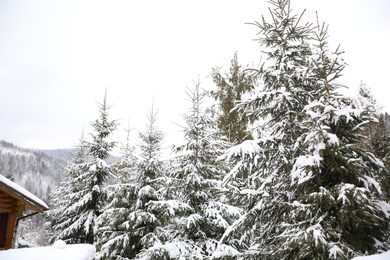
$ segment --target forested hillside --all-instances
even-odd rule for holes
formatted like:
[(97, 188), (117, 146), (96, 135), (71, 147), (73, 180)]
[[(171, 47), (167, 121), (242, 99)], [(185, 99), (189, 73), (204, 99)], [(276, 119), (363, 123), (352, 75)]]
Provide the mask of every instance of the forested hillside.
[[(64, 148), (66, 149), (59, 149), (43, 150), (39, 150), (53, 157), (61, 160), (67, 163), (72, 163), (72, 155), (74, 154), (75, 150), (76, 149), (68, 149)], [(108, 163), (112, 163), (120, 160), (121, 159), (117, 156), (111, 155), (105, 160)], [(89, 160), (93, 160), (93, 157), (90, 157)]]
[(53, 157), (61, 160), (67, 163), (71, 163), (72, 161), (72, 154), (74, 151), (74, 149), (47, 149), (43, 150), (39, 150)]
[(43, 152), (26, 149), (18, 147), (11, 143), (2, 140), (0, 143), (0, 174), (9, 178), (26, 189), (45, 201), (48, 202), (50, 193), (53, 188), (59, 184), (63, 177), (65, 167), (66, 163), (62, 160), (53, 157)]

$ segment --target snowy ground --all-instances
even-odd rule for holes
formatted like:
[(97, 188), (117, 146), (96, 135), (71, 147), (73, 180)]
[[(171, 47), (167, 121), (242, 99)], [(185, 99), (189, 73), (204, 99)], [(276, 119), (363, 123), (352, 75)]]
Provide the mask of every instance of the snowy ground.
[(390, 258), (390, 251), (387, 252), (382, 254), (380, 254), (374, 255), (361, 257), (357, 257), (352, 259), (353, 260), (389, 260)]
[(95, 257), (95, 247), (88, 244), (84, 244), (66, 245), (63, 241), (59, 240), (54, 243), (53, 246), (49, 247), (26, 248), (18, 249), (12, 249), (4, 251), (0, 251), (0, 259), (3, 260), (61, 260), (93, 260)]
[[(4, 251), (0, 251), (0, 259), (3, 260), (66, 260), (93, 260), (95, 257), (96, 250), (94, 246), (87, 244), (82, 244), (66, 245), (63, 241), (59, 240), (54, 243), (53, 246), (49, 247), (24, 248), (20, 249), (12, 249)], [(390, 251), (386, 252), (386, 253), (368, 256), (356, 257), (351, 260), (390, 260)]]

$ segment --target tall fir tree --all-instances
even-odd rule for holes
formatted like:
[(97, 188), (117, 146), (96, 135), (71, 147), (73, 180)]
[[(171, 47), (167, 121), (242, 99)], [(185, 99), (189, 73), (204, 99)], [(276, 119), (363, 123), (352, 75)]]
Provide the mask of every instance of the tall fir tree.
[(388, 202), (390, 202), (390, 132), (386, 126), (386, 114), (381, 114), (381, 108), (377, 106), (377, 102), (372, 93), (370, 89), (362, 82), (359, 87), (359, 94), (363, 97), (367, 98), (374, 108), (375, 110), (374, 114), (377, 121), (366, 124), (361, 133), (365, 138), (360, 139), (360, 146), (363, 148), (368, 150), (374, 154), (378, 158), (383, 161), (384, 167), (381, 171), (379, 177), (379, 182), (381, 186), (382, 190), (382, 197)]
[[(246, 213), (231, 227), (222, 240), (242, 235), (242, 259), (348, 259), (354, 256), (376, 252), (387, 247), (385, 238), (388, 233), (388, 215), (389, 205), (379, 199), (379, 184), (374, 180), (383, 164), (370, 152), (358, 146), (358, 140), (363, 137), (359, 133), (365, 124), (373, 120), (370, 104), (364, 98), (343, 96), (338, 93), (336, 79), (340, 77), (345, 65), (338, 50), (330, 55), (327, 46), (327, 27), (318, 25), (316, 30), (308, 24), (300, 28), (299, 23), (302, 16), (296, 16), (292, 14), (289, 1), (269, 1), (276, 7), (271, 10), (272, 22), (257, 23), (263, 36), (261, 40), (262, 45), (272, 49), (267, 51), (273, 65), (259, 72), (261, 77), (263, 86), (258, 96), (251, 100), (242, 103), (238, 106), (251, 115), (264, 117), (271, 133), (267, 138), (245, 143), (229, 150), (227, 155), (238, 160), (237, 167), (225, 178), (226, 182), (232, 184), (236, 183), (236, 169), (243, 165), (252, 168), (248, 177), (251, 182), (247, 189), (239, 188), (242, 193), (248, 194)], [(315, 38), (314, 47), (308, 45), (311, 38)]]
[(161, 153), (162, 145), (164, 134), (158, 127), (157, 123), (158, 117), (158, 111), (154, 111), (153, 104), (148, 116), (148, 122), (146, 126), (146, 130), (143, 132), (139, 132), (139, 136), (140, 142), (139, 146), (141, 159), (137, 167), (139, 172), (139, 178), (141, 178), (137, 181), (143, 185), (148, 185), (152, 183), (154, 179), (161, 176), (163, 168), (163, 165), (161, 159)]
[(210, 91), (210, 95), (218, 102), (218, 106), (215, 111), (219, 129), (228, 139), (229, 143), (240, 143), (245, 140), (252, 138), (250, 131), (248, 129), (249, 123), (249, 119), (242, 111), (234, 110), (236, 103), (242, 100), (245, 94), (253, 90), (254, 86), (254, 78), (249, 74), (245, 72), (243, 67), (239, 64), (237, 52), (235, 53), (233, 58), (231, 61), (231, 65), (229, 71), (224, 73), (221, 72), (221, 68), (216, 67), (212, 69), (211, 78), (212, 76), (213, 81), (217, 88), (217, 90)]
[[(366, 124), (365, 125), (365, 126), (361, 133), (361, 134), (365, 136), (367, 138), (363, 138), (360, 142), (360, 145), (362, 148), (370, 150), (372, 152), (374, 152), (374, 143), (376, 142), (376, 138), (377, 126), (378, 126), (377, 122), (370, 122)], [(359, 95), (360, 95), (368, 100), (374, 109), (374, 113), (375, 117), (379, 120), (380, 116), (380, 112), (381, 108), (377, 106), (377, 102), (372, 93), (370, 88), (366, 86), (366, 84), (362, 82), (360, 82), (359, 89)]]
[(98, 249), (98, 259), (134, 259), (140, 251), (153, 245), (160, 242), (155, 233), (157, 227), (161, 225), (161, 217), (148, 205), (153, 201), (157, 201), (161, 198), (158, 193), (159, 187), (157, 180), (163, 173), (163, 164), (160, 158), (163, 135), (162, 131), (158, 129), (157, 122), (157, 114), (152, 107), (148, 115), (148, 121), (145, 131), (139, 133), (140, 143), (139, 142), (140, 155), (139, 160), (134, 163), (131, 150), (126, 148), (126, 155), (123, 159), (126, 163), (119, 163), (124, 167), (120, 170), (125, 171), (128, 177), (119, 179), (119, 183), (107, 187), (106, 191), (108, 195), (108, 203), (104, 210), (103, 214), (98, 218), (98, 234), (99, 238)]
[(77, 203), (77, 194), (84, 188), (85, 184), (79, 177), (86, 171), (85, 163), (86, 165), (88, 156), (84, 138), (84, 131), (83, 131), (79, 140), (79, 144), (75, 148), (75, 150), (72, 156), (72, 164), (67, 166), (66, 176), (64, 180), (52, 193), (50, 203), (52, 205), (52, 209), (45, 213), (45, 216), (48, 221), (50, 233), (50, 240), (53, 242), (58, 239), (62, 239), (69, 243), (80, 243), (85, 241), (81, 227), (75, 224), (79, 217), (76, 211), (74, 211), (73, 205)]
[[(291, 12), (289, 1), (269, 1), (276, 7), (271, 11), (272, 23), (257, 23), (263, 36), (261, 43), (266, 47), (274, 47), (268, 54), (275, 64), (267, 69), (260, 71), (263, 87), (258, 97), (239, 105), (251, 115), (268, 116), (267, 126), (272, 130), (269, 137), (232, 148), (228, 153), (231, 157), (239, 157), (239, 162), (243, 165), (253, 166), (255, 170), (248, 178), (255, 184), (247, 187), (252, 190), (244, 192), (249, 195), (246, 213), (225, 235), (224, 239), (244, 234), (242, 240), (246, 241), (247, 251), (244, 243), (242, 259), (251, 259), (347, 259), (359, 255), (376, 252), (387, 247), (389, 205), (379, 199), (379, 186), (375, 179), (383, 164), (370, 152), (359, 147), (360, 132), (365, 124), (373, 120), (371, 105), (364, 98), (343, 96), (337, 90), (339, 86), (336, 81), (341, 75), (345, 65), (338, 50), (330, 55), (327, 46), (327, 26), (318, 25), (315, 31), (309, 24), (301, 28), (298, 23), (302, 16), (294, 16)], [(233, 170), (226, 180), (232, 184), (236, 177)], [(311, 37), (315, 40), (312, 48), (308, 43)]]
[(388, 215), (389, 205), (379, 199), (380, 189), (376, 179), (383, 165), (370, 151), (359, 146), (359, 140), (366, 138), (360, 133), (369, 122), (375, 122), (375, 110), (370, 102), (365, 97), (343, 95), (338, 91), (339, 85), (337, 81), (343, 71), (345, 64), (338, 49), (334, 52), (330, 53), (327, 46), (328, 28), (324, 23), (321, 27), (318, 22), (315, 34), (315, 39), (311, 70), (317, 81), (317, 87), (313, 88), (316, 99), (304, 109), (304, 122), (309, 131), (303, 135), (301, 146), (305, 153), (297, 158), (291, 173), (293, 181), (292, 186), (296, 191), (294, 204), (290, 211), (291, 217), (286, 220), (281, 229), (284, 236), (280, 241), (288, 245), (291, 250), (279, 249), (278, 253), (293, 259), (313, 258), (348, 259), (358, 255), (371, 254), (387, 248), (386, 239), (389, 230)]
[(114, 168), (106, 163), (105, 160), (109, 158), (112, 151), (116, 144), (116, 143), (108, 140), (117, 128), (118, 123), (114, 120), (108, 120), (108, 111), (110, 107), (107, 103), (107, 93), (105, 93), (103, 103), (99, 103), (99, 118), (91, 123), (95, 132), (92, 136), (92, 142), (86, 142), (86, 146), (88, 149), (88, 154), (93, 157), (93, 161), (87, 165), (88, 171), (79, 177), (86, 181), (86, 187), (82, 192), (78, 210), (81, 221), (84, 227), (84, 231), (87, 237), (86, 242), (92, 244), (96, 242), (95, 236), (96, 222), (97, 217), (101, 214), (101, 211), (104, 204), (105, 195), (103, 189), (108, 179), (116, 176), (115, 173)]
[(130, 126), (130, 121), (126, 130), (125, 128), (126, 134), (126, 143), (122, 144), (121, 149), (120, 147), (121, 156), (121, 160), (118, 160), (120, 161), (114, 163), (114, 167), (116, 168), (117, 176), (117, 182), (122, 183), (134, 183), (137, 181), (133, 178), (135, 178), (134, 169), (137, 162), (137, 158), (135, 153), (136, 151), (136, 146), (131, 143), (131, 139), (130, 137), (131, 133), (133, 130)]
[[(72, 185), (66, 185), (65, 189), (71, 189), (66, 200), (67, 207), (62, 213), (66, 219), (59, 225), (54, 228), (63, 230), (57, 237), (73, 243), (85, 243), (94, 244), (96, 241), (95, 236), (96, 230), (96, 219), (101, 213), (102, 207), (104, 204), (105, 195), (102, 188), (107, 185), (106, 181), (111, 177), (115, 175), (114, 169), (104, 161), (109, 157), (111, 152), (115, 145), (115, 142), (110, 142), (107, 140), (116, 129), (117, 125), (116, 121), (110, 121), (108, 118), (108, 111), (110, 107), (107, 104), (107, 96), (105, 93), (103, 103), (99, 104), (99, 109), (100, 117), (91, 123), (96, 133), (90, 135), (93, 137), (91, 142), (84, 141), (82, 147), (87, 149), (87, 156), (93, 158), (92, 162), (83, 162), (82, 156), (77, 159), (81, 163), (75, 164), (74, 170), (76, 174), (70, 176)], [(62, 196), (61, 195), (59, 189), (58, 196)], [(82, 154), (80, 150), (77, 154)]]
[(169, 177), (163, 190), (166, 200), (152, 203), (152, 207), (163, 215), (171, 216), (165, 219), (165, 224), (159, 232), (162, 243), (156, 245), (141, 253), (139, 258), (150, 259), (204, 259), (211, 256), (215, 253), (230, 252), (234, 249), (228, 247), (218, 248), (218, 240), (227, 228), (241, 213), (240, 209), (227, 204), (213, 191), (220, 187), (220, 179), (226, 169), (216, 159), (223, 151), (225, 143), (217, 138), (215, 123), (211, 119), (209, 111), (203, 109), (202, 104), (205, 92), (200, 93), (200, 84), (197, 83), (194, 91), (189, 90), (187, 93), (192, 105), (188, 115), (183, 115), (187, 126), (183, 126), (184, 136), (184, 144), (174, 148), (176, 156), (172, 159), (169, 171)]
[(386, 126), (385, 115), (381, 114), (379, 118), (379, 123), (377, 124), (373, 146), (373, 152), (378, 158), (382, 160), (384, 164), (384, 168), (381, 172), (379, 178), (379, 182), (381, 185), (383, 195), (383, 199), (390, 203), (390, 130)]
[(224, 179), (227, 186), (245, 208), (245, 213), (229, 230), (224, 236), (222, 242), (229, 240), (238, 241), (237, 247), (245, 252), (246, 257), (256, 259), (271, 255), (277, 246), (271, 242), (277, 239), (279, 226), (288, 212), (288, 206), (294, 199), (294, 191), (290, 188), (292, 183), (290, 174), (296, 159), (301, 153), (298, 145), (302, 134), (306, 131), (306, 127), (302, 124), (302, 112), (305, 106), (310, 103), (313, 98), (310, 94), (312, 80), (307, 69), (311, 52), (309, 44), (311, 29), (310, 24), (301, 25), (301, 16), (294, 15), (291, 11), (289, 1), (269, 1), (274, 7), (269, 9), (272, 21), (267, 23), (263, 16), (262, 23), (254, 23), (260, 30), (261, 37), (259, 41), (268, 57), (267, 61), (258, 72), (258, 77), (256, 93), (254, 97), (239, 103), (236, 109), (242, 110), (252, 120), (262, 119), (264, 123), (264, 129), (268, 129), (263, 138), (252, 141), (246, 141), (239, 145), (228, 150), (228, 157), (237, 164)]

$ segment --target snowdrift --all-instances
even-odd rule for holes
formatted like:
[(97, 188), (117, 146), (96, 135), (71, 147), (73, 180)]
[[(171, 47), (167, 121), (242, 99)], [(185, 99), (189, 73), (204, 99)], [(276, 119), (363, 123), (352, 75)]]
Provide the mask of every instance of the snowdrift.
[(47, 247), (26, 248), (18, 249), (11, 249), (4, 251), (0, 251), (0, 259), (3, 260), (54, 260), (52, 259), (59, 260), (93, 260), (95, 257), (96, 250), (93, 245), (85, 244), (80, 244), (66, 245), (64, 241), (59, 240), (54, 243), (53, 246)]

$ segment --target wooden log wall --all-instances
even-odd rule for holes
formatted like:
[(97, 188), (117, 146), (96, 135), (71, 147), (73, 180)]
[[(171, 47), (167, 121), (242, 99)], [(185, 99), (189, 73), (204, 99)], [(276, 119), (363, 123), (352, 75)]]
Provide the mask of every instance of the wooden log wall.
[[(16, 218), (23, 215), (24, 207), (25, 206), (23, 202), (16, 199), (12, 197), (8, 194), (0, 190), (0, 214), (3, 213), (2, 215), (3, 221), (7, 222), (5, 230), (4, 227), (4, 223), (0, 231), (0, 241), (5, 241), (5, 247), (3, 242), (0, 246), (0, 250), (8, 249), (12, 248), (12, 243), (15, 226), (16, 222)], [(4, 215), (7, 214), (7, 216)]]

